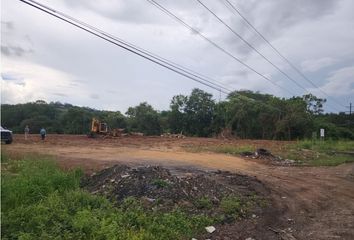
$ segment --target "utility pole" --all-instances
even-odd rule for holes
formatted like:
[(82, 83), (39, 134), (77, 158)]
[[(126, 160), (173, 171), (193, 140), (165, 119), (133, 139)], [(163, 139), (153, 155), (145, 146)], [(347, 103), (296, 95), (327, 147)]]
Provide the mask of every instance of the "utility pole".
[(351, 102), (349, 107), (350, 111), (350, 116), (352, 113), (352, 104)]
[(349, 115), (353, 114), (352, 113), (352, 103), (350, 102), (349, 106), (346, 107), (349, 108)]

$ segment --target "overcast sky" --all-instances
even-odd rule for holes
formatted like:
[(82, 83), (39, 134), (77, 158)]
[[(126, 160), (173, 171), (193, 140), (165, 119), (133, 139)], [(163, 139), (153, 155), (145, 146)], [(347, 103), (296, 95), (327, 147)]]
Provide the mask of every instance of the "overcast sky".
[[(90, 24), (131, 43), (213, 78), (235, 90), (246, 89), (268, 93), (283, 97), (300, 96), (308, 92), (328, 99), (326, 110), (331, 112), (346, 111), (345, 106), (354, 101), (354, 0), (230, 0), (240, 11), (273, 45), (331, 98), (324, 95), (302, 78), (267, 45), (242, 19), (225, 6), (224, 0), (202, 0), (206, 5), (275, 64), (304, 87), (306, 91), (297, 86), (247, 46), (208, 12), (196, 0), (156, 0), (203, 34), (269, 78), (282, 88), (277, 87), (246, 68), (192, 32), (176, 22), (145, 0), (75, 0), (37, 0), (40, 2)], [(172, 96), (179, 94), (190, 94), (192, 89), (198, 87), (213, 94), (215, 99), (220, 100), (218, 92), (174, 73), (50, 16), (17, 0), (1, 0), (1, 102), (13, 104), (38, 100), (55, 101), (100, 109), (126, 111), (128, 107), (146, 101), (159, 110), (168, 109)]]

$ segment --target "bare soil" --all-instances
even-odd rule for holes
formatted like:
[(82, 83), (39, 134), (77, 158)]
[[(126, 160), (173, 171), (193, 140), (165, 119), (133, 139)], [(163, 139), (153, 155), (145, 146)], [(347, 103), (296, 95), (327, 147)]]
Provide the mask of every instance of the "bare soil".
[(232, 156), (224, 154), (186, 152), (186, 147), (229, 145), (251, 145), (257, 148), (263, 148), (278, 152), (285, 151), (288, 142), (274, 141), (230, 140), (203, 138), (195, 138), (175, 139), (155, 137), (128, 137), (113, 139), (90, 139), (85, 136), (75, 135), (49, 135), (43, 143), (37, 135), (30, 136), (30, 140), (25, 141), (23, 135), (15, 135), (13, 145), (2, 145), (2, 151), (11, 154), (46, 154), (55, 156), (62, 167), (66, 169), (80, 167), (89, 175), (100, 170), (119, 164), (123, 164), (132, 167), (152, 165), (163, 166), (173, 173), (182, 174), (195, 173), (201, 171), (210, 171), (221, 170), (255, 177), (261, 181), (269, 191), (268, 196), (271, 204), (260, 218), (248, 218), (241, 222), (226, 224), (218, 226), (216, 232), (203, 237), (214, 239), (243, 239), (250, 237), (258, 239), (354, 239), (354, 164), (345, 164), (335, 167), (309, 167), (275, 166), (263, 163), (263, 161)]

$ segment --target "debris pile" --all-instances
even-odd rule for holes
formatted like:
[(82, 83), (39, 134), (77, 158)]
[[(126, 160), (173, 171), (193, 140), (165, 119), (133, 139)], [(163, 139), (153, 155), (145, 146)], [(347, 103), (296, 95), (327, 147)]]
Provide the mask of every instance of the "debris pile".
[(258, 148), (255, 152), (251, 152), (247, 151), (241, 153), (241, 156), (248, 157), (246, 158), (260, 159), (267, 160), (271, 162), (272, 164), (277, 165), (294, 165), (296, 161), (288, 159), (283, 159), (279, 156), (274, 156), (269, 150), (262, 148)]
[(121, 202), (128, 197), (133, 197), (140, 200), (144, 207), (154, 210), (170, 211), (177, 208), (185, 210), (191, 213), (202, 213), (210, 215), (216, 215), (223, 211), (220, 208), (221, 202), (227, 197), (237, 197), (240, 201), (241, 206), (243, 201), (249, 203), (249, 198), (254, 199), (254, 196), (263, 196), (267, 191), (262, 183), (254, 177), (232, 173), (224, 171), (208, 172), (190, 172), (182, 176), (177, 174), (172, 174), (168, 169), (157, 166), (148, 166), (133, 168), (121, 165), (117, 165), (106, 169), (82, 181), (82, 186), (92, 193), (104, 195), (109, 199), (113, 201)]

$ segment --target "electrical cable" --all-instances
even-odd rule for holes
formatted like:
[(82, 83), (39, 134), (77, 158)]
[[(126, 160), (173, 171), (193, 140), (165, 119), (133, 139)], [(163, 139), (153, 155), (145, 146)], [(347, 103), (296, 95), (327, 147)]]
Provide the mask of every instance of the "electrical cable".
[[(72, 17), (68, 18), (63, 16), (57, 11), (44, 5), (31, 0), (18, 0), (24, 3), (40, 10), (46, 13), (66, 22), (96, 36), (122, 48), (143, 58), (170, 70), (185, 77), (209, 87), (213, 89), (221, 92), (225, 94), (230, 93), (220, 88), (214, 87), (215, 83), (209, 83), (211, 84), (206, 83), (201, 80), (197, 79), (198, 77), (191, 76), (191, 74), (181, 68), (176, 67), (171, 64), (167, 64), (160, 59), (135, 48), (135, 49), (130, 46), (126, 43), (120, 42), (119, 40), (106, 36), (102, 34), (98, 31), (93, 29), (87, 29), (89, 25), (85, 23), (86, 27), (80, 26), (80, 21), (79, 21)], [(227, 90), (230, 91), (232, 90)]]
[(147, 0), (148, 2), (162, 11), (174, 19), (187, 28), (191, 31), (195, 33), (202, 38), (224, 53), (244, 66), (261, 77), (268, 81), (274, 85), (282, 89), (287, 92), (291, 95), (296, 95), (291, 92), (287, 89), (285, 88), (273, 81), (269, 78), (256, 70), (240, 59), (235, 56), (225, 49), (220, 46), (216, 43), (210, 39), (208, 38), (197, 30), (189, 25), (170, 11), (165, 8), (160, 4), (153, 0)]
[[(145, 56), (144, 51), (140, 50), (138, 52), (138, 47), (133, 45), (135, 50), (129, 48), (130, 44), (125, 41), (124, 46), (121, 42), (122, 40), (117, 38), (112, 35), (105, 33), (101, 30), (98, 29), (88, 24), (78, 20), (70, 16), (53, 9), (35, 1), (31, 0), (18, 0), (26, 4), (44, 12), (59, 19), (68, 23), (78, 28), (94, 35), (95, 36), (107, 41), (139, 56), (154, 63), (166, 68), (172, 71), (190, 79), (198, 82), (213, 89), (225, 93), (223, 94), (228, 94), (228, 93), (220, 89), (205, 83), (188, 75), (188, 73), (180, 71), (172, 68), (175, 66), (167, 66), (160, 62), (157, 61), (160, 59), (154, 59), (150, 56)], [(265, 104), (262, 102), (238, 93), (239, 99), (246, 99), (254, 102), (258, 102), (263, 105)], [(271, 105), (266, 106), (279, 111), (281, 114), (283, 111)], [(104, 36), (100, 36), (102, 35), (103, 32)]]
[(265, 55), (260, 52), (251, 44), (239, 34), (224, 21), (216, 14), (209, 8), (203, 3), (199, 0), (195, 0), (201, 5), (210, 13), (220, 22), (225, 26), (236, 36), (240, 39), (248, 46), (257, 53), (265, 60), (275, 68), (287, 78), (290, 80), (300, 88), (308, 92), (308, 90), (300, 84), (294, 79), (285, 72), (278, 67), (278, 66), (268, 59)]
[[(234, 11), (235, 12), (255, 31), (277, 54), (290, 66), (303, 78), (311, 84), (311, 85), (319, 90), (325, 95), (330, 98), (335, 102), (342, 107), (345, 106), (339, 102), (329, 95), (319, 87), (312, 81), (303, 73), (288, 59), (268, 40), (267, 39), (260, 31), (258, 31), (256, 27), (239, 11), (234, 4), (233, 4), (228, 0), (224, 0), (225, 1), (227, 2), (229, 6), (234, 10), (232, 11), (226, 4), (225, 6), (235, 15)], [(224, 3), (223, 0), (222, 0), (218, 0), (223, 3)]]

